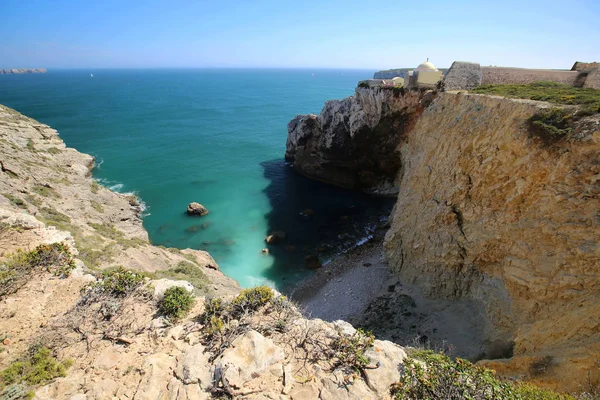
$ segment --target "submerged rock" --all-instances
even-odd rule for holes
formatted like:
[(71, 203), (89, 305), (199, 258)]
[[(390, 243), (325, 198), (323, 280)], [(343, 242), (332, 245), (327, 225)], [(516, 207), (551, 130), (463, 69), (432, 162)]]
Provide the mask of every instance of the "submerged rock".
[(188, 215), (201, 216), (207, 215), (209, 213), (208, 209), (201, 204), (196, 202), (193, 202), (188, 205), (187, 209), (187, 213)]
[(282, 231), (274, 231), (264, 239), (267, 244), (276, 244), (280, 243), (284, 241), (286, 237), (286, 233)]
[(322, 264), (317, 255), (309, 255), (305, 257), (305, 263), (307, 268), (312, 269), (317, 269), (322, 267)]

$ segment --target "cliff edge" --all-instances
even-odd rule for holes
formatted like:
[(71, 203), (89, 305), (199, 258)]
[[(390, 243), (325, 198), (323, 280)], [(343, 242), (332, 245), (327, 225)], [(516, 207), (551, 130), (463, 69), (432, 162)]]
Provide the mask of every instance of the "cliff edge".
[[(378, 88), (357, 88), (356, 95), (338, 102), (328, 102), (319, 116), (299, 116), (290, 121), (286, 155), (295, 170), (309, 177), (377, 194), (398, 194), (385, 241), (385, 257), (401, 284), (416, 286), (429, 299), (470, 305), (483, 313), (483, 322), (469, 328), (479, 336), (465, 353), (507, 376), (534, 381), (568, 391), (581, 389), (592, 372), (598, 380), (596, 364), (600, 356), (600, 307), (597, 301), (600, 295), (600, 216), (600, 166), (600, 114), (581, 114), (577, 106), (559, 106), (543, 102), (472, 94), (403, 91)], [(404, 313), (415, 307), (392, 290), (369, 317), (372, 321), (382, 317), (388, 325), (405, 325)], [(431, 331), (421, 332), (422, 338), (445, 340), (433, 324)], [(560, 121), (569, 121), (569, 128), (561, 130), (553, 126), (552, 117), (561, 114)]]
[(242, 291), (237, 282), (223, 275), (210, 255), (204, 251), (171, 249), (150, 244), (139, 217), (140, 207), (136, 197), (115, 193), (97, 184), (91, 176), (94, 158), (66, 147), (54, 129), (0, 105), (0, 399), (13, 400), (25, 398), (87, 400), (103, 399), (174, 400), (222, 398), (359, 399), (390, 399), (390, 385), (400, 380), (400, 368), (406, 355), (403, 348), (390, 342), (380, 341), (342, 321), (333, 323), (304, 318), (293, 304), (269, 288), (261, 287)]
[(435, 96), (434, 91), (406, 91), (402, 89), (379, 87), (369, 89), (358, 87), (354, 96), (341, 100), (327, 101), (318, 117), (313, 114), (297, 116), (288, 123), (288, 135), (285, 158), (296, 171), (310, 178), (343, 187), (380, 195), (393, 196), (398, 192), (397, 180), (401, 162), (397, 148), (404, 139), (404, 134), (412, 128), (423, 111)]

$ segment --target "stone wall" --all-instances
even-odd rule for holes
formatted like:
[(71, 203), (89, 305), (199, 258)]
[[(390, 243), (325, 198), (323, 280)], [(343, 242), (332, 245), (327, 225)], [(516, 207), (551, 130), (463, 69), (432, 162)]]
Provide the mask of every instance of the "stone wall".
[(572, 85), (574, 84), (579, 72), (577, 71), (545, 70), (546, 69), (532, 69), (501, 67), (482, 67), (482, 84), (525, 84), (542, 81), (550, 81)]
[(482, 73), (480, 65), (477, 63), (455, 61), (450, 68), (444, 80), (444, 87), (446, 91), (459, 90), (471, 90), (482, 84)]
[(600, 89), (600, 68), (596, 68), (588, 73), (588, 74), (583, 85), (584, 88), (587, 88)]

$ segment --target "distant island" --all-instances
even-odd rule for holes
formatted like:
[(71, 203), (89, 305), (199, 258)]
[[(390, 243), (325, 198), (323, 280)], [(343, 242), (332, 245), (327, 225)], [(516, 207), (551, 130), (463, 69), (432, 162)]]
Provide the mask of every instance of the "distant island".
[(0, 74), (19, 74), (38, 73), (45, 73), (48, 71), (44, 68), (15, 68), (11, 69), (0, 69)]

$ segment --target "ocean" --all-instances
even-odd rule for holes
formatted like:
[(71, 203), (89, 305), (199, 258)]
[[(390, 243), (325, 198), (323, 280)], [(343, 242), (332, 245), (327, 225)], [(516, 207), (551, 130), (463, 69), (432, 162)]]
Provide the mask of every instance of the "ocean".
[[(373, 71), (360, 70), (195, 69), (90, 70), (49, 70), (46, 74), (0, 75), (0, 103), (56, 128), (67, 145), (97, 157), (93, 175), (100, 183), (116, 191), (137, 194), (146, 206), (142, 221), (154, 245), (207, 250), (216, 260), (222, 271), (245, 287), (265, 283), (282, 290), (311, 273), (304, 265), (304, 256), (318, 253), (323, 262), (367, 239), (375, 226), (385, 219), (391, 209), (392, 201), (341, 189), (309, 180), (291, 171), (283, 160), (289, 119), (300, 113), (319, 113), (325, 101), (351, 96), (358, 81), (372, 77)], [(265, 236), (275, 230), (283, 230), (287, 235), (285, 245), (271, 247), (269, 255), (262, 254)], [(204, 205), (211, 211), (206, 217), (190, 217), (185, 214), (186, 206), (194, 200)], [(310, 209), (309, 216), (301, 213)]]

